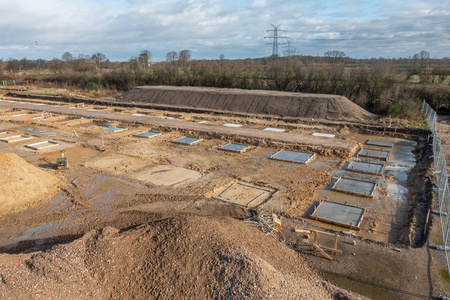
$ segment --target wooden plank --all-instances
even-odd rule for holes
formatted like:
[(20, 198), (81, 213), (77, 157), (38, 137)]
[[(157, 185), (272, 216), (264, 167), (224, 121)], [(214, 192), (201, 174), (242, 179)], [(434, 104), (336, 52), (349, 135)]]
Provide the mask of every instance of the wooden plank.
[(314, 246), (313, 247), (313, 249), (317, 250), (328, 259), (328, 260), (333, 261), (333, 258), (326, 253), (315, 243), (314, 243), (310, 245)]

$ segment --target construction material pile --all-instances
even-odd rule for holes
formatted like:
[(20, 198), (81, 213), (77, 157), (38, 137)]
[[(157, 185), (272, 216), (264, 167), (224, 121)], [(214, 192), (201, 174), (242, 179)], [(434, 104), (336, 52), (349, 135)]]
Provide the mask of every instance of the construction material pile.
[(187, 109), (191, 108), (218, 111), (239, 112), (243, 113), (271, 115), (284, 117), (309, 118), (331, 120), (348, 120), (372, 119), (378, 117), (365, 110), (345, 97), (336, 95), (309, 94), (272, 91), (193, 87), (151, 86), (143, 86), (134, 88), (124, 93), (120, 99), (120, 102), (149, 103), (166, 107), (176, 107), (180, 109)]
[(228, 217), (206, 217), (180, 216), (167, 218), (120, 231), (110, 227), (90, 232), (83, 237), (68, 244), (55, 246), (48, 251), (31, 254), (0, 254), (0, 276), (2, 280), (0, 288), (0, 298), (17, 298), (21, 299), (48, 298), (82, 299), (89, 298), (99, 299), (110, 298), (133, 299), (334, 299), (358, 299), (358, 296), (343, 291), (322, 279), (312, 271), (298, 254), (272, 237), (245, 223)]
[(49, 171), (42, 170), (26, 162), (24, 159), (13, 153), (0, 153), (0, 214), (20, 211), (28, 208), (42, 201), (47, 199), (56, 193), (59, 189), (60, 182), (57, 177)]

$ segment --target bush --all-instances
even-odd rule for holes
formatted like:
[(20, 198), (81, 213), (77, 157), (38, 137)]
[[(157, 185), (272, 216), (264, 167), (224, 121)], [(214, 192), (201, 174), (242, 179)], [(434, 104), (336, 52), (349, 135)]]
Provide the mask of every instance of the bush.
[(98, 90), (98, 88), (99, 88), (97, 84), (93, 82), (88, 82), (86, 85), (86, 89), (94, 91)]

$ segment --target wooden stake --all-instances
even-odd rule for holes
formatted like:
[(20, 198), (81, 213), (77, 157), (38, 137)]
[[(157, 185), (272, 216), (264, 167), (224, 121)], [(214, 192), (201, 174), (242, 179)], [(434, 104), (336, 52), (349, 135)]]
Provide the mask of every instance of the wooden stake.
[(312, 244), (314, 251), (315, 252), (317, 250), (328, 259), (331, 261), (333, 261), (333, 258), (326, 253), (315, 243)]
[(424, 236), (426, 233), (427, 227), (429, 220), (430, 213), (431, 211), (431, 207), (428, 211), (426, 220), (424, 230)]

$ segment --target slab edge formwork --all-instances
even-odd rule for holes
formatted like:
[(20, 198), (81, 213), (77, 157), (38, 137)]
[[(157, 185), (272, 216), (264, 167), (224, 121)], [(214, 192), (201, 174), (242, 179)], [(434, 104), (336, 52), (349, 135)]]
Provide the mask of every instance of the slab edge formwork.
[(344, 193), (352, 195), (357, 196), (368, 198), (372, 198), (375, 196), (373, 196), (379, 184), (368, 181), (358, 180), (343, 178), (349, 180), (351, 180), (361, 182), (369, 183), (374, 185), (372, 192), (370, 194), (366, 194), (343, 190), (341, 190), (337, 188), (338, 182), (342, 179), (344, 179), (341, 177), (340, 176), (331, 189), (333, 191)]
[(285, 150), (285, 149), (281, 150), (280, 150), (273, 154), (268, 157), (268, 159), (271, 159), (280, 161), (296, 163), (301, 164), (307, 164), (313, 160), (317, 155), (316, 153), (312, 153), (306, 152), (296, 151), (300, 153), (305, 153), (312, 154), (312, 156), (304, 162), (299, 161), (289, 160), (277, 158), (275, 156), (279, 154), (281, 152)]
[[(41, 150), (53, 147), (59, 146), (60, 144), (56, 142), (50, 141), (42, 141), (44, 142), (40, 142), (28, 145), (25, 145), (25, 147), (38, 151), (39, 150)], [(39, 147), (39, 145), (41, 145), (45, 144), (47, 143), (50, 145)]]
[[(234, 183), (232, 184), (222, 192), (219, 196), (213, 198), (220, 200), (238, 205), (248, 208), (249, 207), (258, 200), (266, 195), (271, 192), (273, 192), (271, 190), (260, 187), (247, 184), (238, 182), (239, 183)], [(223, 197), (227, 192), (235, 186), (236, 185), (241, 185), (246, 186), (252, 188), (258, 189), (263, 191), (261, 194), (252, 199), (246, 204), (230, 200)]]
[[(229, 143), (223, 146), (218, 147), (218, 150), (223, 151), (235, 153), (242, 153), (247, 151), (251, 149), (252, 147), (251, 145), (247, 145), (234, 143)], [(247, 147), (240, 150), (226, 149), (222, 148), (225, 147), (231, 144), (233, 144), (246, 146)]]
[[(8, 143), (13, 143), (22, 141), (34, 138), (32, 136), (22, 135), (17, 135), (15, 136), (5, 137), (0, 139), (2, 141)], [(16, 138), (17, 139), (12, 139), (12, 138)]]
[[(367, 171), (356, 169), (350, 168), (353, 163), (352, 161), (346, 169), (346, 171), (365, 174), (371, 175), (382, 176), (383, 172), (385, 171), (386, 165), (380, 164), (371, 164), (373, 165), (382, 166), (382, 170), (381, 168), (380, 172), (375, 172)], [(369, 164), (370, 166), (370, 163), (366, 163)]]
[[(360, 150), (356, 157), (359, 158), (359, 157), (366, 158), (372, 158), (380, 160), (388, 162), (387, 161), (389, 160), (391, 153), (390, 151), (381, 150), (368, 148), (364, 148)], [(365, 149), (368, 150), (381, 151), (386, 152), (388, 153), (387, 157), (377, 156), (373, 156), (369, 155), (361, 154), (361, 151)]]
[[(313, 220), (319, 221), (330, 224), (346, 228), (348, 228), (351, 230), (355, 230), (360, 231), (362, 222), (364, 218), (367, 213), (367, 209), (362, 208), (355, 206), (344, 204), (328, 201), (321, 200), (319, 204), (315, 209), (312, 214), (309, 215), (309, 218)], [(362, 210), (362, 214), (356, 225), (350, 224), (343, 223), (335, 221), (325, 218), (321, 218), (317, 213), (320, 207), (324, 202), (334, 203), (338, 205), (342, 205), (344, 206), (357, 208)], [(316, 214), (315, 216), (313, 215)]]
[(182, 140), (184, 138), (190, 138), (185, 136), (185, 137), (180, 138), (170, 142), (171, 143), (182, 145), (192, 145), (200, 142), (204, 140), (201, 138), (194, 138), (198, 140), (196, 140), (192, 142), (188, 143), (179, 142), (179, 140)]
[[(150, 138), (155, 137), (163, 134), (162, 133), (162, 132), (146, 131), (146, 132), (142, 132), (134, 135), (134, 137), (143, 138)], [(148, 132), (152, 132), (156, 134), (151, 135), (145, 136), (146, 135), (144, 134)]]

